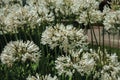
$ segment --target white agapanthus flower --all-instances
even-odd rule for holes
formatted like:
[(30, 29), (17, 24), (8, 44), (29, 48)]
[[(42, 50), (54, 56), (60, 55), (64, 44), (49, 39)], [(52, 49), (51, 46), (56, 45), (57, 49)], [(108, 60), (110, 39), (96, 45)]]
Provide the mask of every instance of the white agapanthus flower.
[[(9, 25), (9, 27), (5, 25), (8, 23), (8, 24), (12, 24), (14, 22), (10, 21), (9, 21), (8, 17), (9, 17), (8, 14), (9, 14), (13, 11), (17, 10), (20, 6), (18, 5), (14, 5), (10, 7), (11, 6), (6, 5), (5, 7), (1, 8), (0, 9), (0, 34), (3, 34), (4, 31), (4, 33), (11, 32), (12, 30), (13, 33), (16, 32), (16, 28), (13, 26), (10, 27)], [(7, 22), (4, 21), (8, 21), (10, 22), (5, 23)]]
[(56, 67), (55, 67), (57, 70), (59, 75), (66, 74), (64, 75), (72, 76), (73, 75), (75, 70), (73, 66), (73, 63), (70, 57), (68, 56), (60, 56), (60, 58), (59, 56), (55, 62)]
[(119, 80), (120, 76), (120, 63), (119, 66), (114, 66), (110, 64), (111, 65), (104, 65), (102, 70), (101, 73), (101, 80)]
[(41, 21), (37, 14), (37, 9), (36, 11), (35, 7), (29, 6), (22, 7), (18, 5), (14, 5), (12, 6), (5, 6), (5, 7), (1, 9), (1, 13), (3, 14), (0, 14), (1, 16), (5, 16), (3, 17), (5, 18), (1, 17), (0, 18), (2, 21), (2, 23), (5, 25), (2, 25), (2, 29), (5, 33), (9, 32), (13, 33), (17, 33), (18, 32), (18, 28), (24, 28), (22, 27), (33, 28), (31, 29), (35, 28), (36, 25), (40, 25)]
[(92, 74), (90, 73), (94, 70), (96, 63), (96, 62), (94, 58), (95, 57), (91, 57), (93, 56), (89, 53), (83, 53), (83, 55), (79, 61), (74, 64), (74, 68), (82, 75), (86, 75), (87, 73), (87, 75)]
[(15, 4), (17, 5), (13, 5), (11, 6), (7, 5), (3, 8), (0, 9), (1, 13), (0, 14), (1, 15), (5, 17), (2, 21), (5, 25), (6, 26), (2, 26), (3, 31), (7, 33), (7, 32), (16, 33), (18, 32), (19, 28), (22, 28), (22, 30), (24, 26), (26, 30), (27, 29), (33, 29), (37, 26), (40, 26), (42, 22), (46, 22), (48, 23), (54, 21), (54, 15), (52, 11), (50, 11), (46, 4), (42, 4), (46, 1), (43, 1), (39, 0), (39, 2), (35, 5), (33, 0), (33, 4), (28, 4), (28, 2), (25, 3), (27, 4), (23, 7), (19, 5)]
[(95, 68), (95, 71), (94, 78), (95, 76), (101, 80), (119, 80), (120, 74), (119, 76), (120, 72), (120, 62), (118, 60), (118, 56), (115, 54), (111, 54), (111, 55), (107, 53), (109, 52), (105, 51), (104, 53), (100, 50), (98, 49), (97, 53), (96, 51), (91, 51), (91, 53), (94, 53), (94, 57), (93, 55), (95, 61), (97, 61), (96, 66), (100, 65), (101, 63), (101, 67), (100, 67), (96, 70)]
[(73, 4), (71, 7), (73, 13), (76, 14), (81, 14), (79, 13), (87, 10), (88, 11), (89, 10), (93, 10), (98, 8), (99, 2), (95, 0), (72, 0), (72, 4)]
[(84, 23), (84, 25), (87, 25), (88, 23), (95, 24), (93, 23), (98, 23), (102, 22), (103, 18), (103, 16), (104, 14), (97, 10), (93, 10), (95, 9), (88, 11), (89, 12), (85, 11), (81, 12), (81, 13), (78, 19), (76, 20), (80, 23)]
[[(72, 0), (47, 0), (49, 1), (46, 0), (49, 5), (53, 10), (54, 8), (55, 14), (56, 15), (59, 17), (60, 16), (59, 13), (60, 13), (65, 16), (73, 14), (72, 13), (71, 8), (70, 8), (72, 4)], [(63, 17), (63, 16), (62, 15), (62, 17)]]
[(81, 24), (84, 24), (85, 26), (89, 24), (89, 23), (92, 24), (97, 23), (101, 23), (103, 19), (103, 15), (105, 15), (98, 10), (99, 5), (99, 1), (95, 0), (73, 0), (74, 4), (71, 6), (73, 10), (72, 10), (75, 15), (76, 13), (78, 17), (76, 19), (77, 22)]
[(97, 8), (99, 4), (100, 3), (95, 0), (89, 0), (91, 1), (87, 0), (50, 0), (46, 2), (51, 5), (48, 5), (53, 8), (54, 10), (55, 8), (55, 15), (59, 16), (59, 12), (60, 13), (65, 16), (73, 15), (77, 15), (81, 12), (85, 10), (92, 9), (97, 9)]
[[(83, 51), (83, 54), (80, 60), (75, 63), (74, 64), (74, 68), (82, 75), (86, 74), (89, 75), (90, 75), (92, 71), (95, 71), (94, 76), (94, 77), (97, 76), (95, 77), (100, 78), (100, 80), (119, 80), (120, 74), (119, 76), (120, 72), (120, 62), (118, 60), (118, 56), (115, 54), (110, 54), (112, 55), (108, 54), (108, 53), (106, 50), (104, 54), (99, 48), (98, 51), (90, 50), (90, 52), (89, 52), (84, 53)], [(101, 64), (102, 66), (98, 68), (98, 64), (99, 65)]]
[(12, 11), (10, 11), (12, 12), (8, 14), (5, 21), (4, 22), (6, 26), (5, 29), (9, 31), (7, 32), (14, 32), (14, 29), (16, 29), (16, 32), (18, 28), (26, 27), (34, 29), (32, 28), (35, 28), (35, 25), (38, 24), (39, 25), (40, 24), (39, 20), (40, 18), (38, 16), (37, 12), (35, 8), (31, 6), (26, 6), (24, 7), (19, 7), (16, 11), (16, 9)]
[(54, 16), (52, 11), (50, 11), (50, 7), (47, 6), (51, 5), (47, 3), (47, 0), (27, 0), (26, 3), (31, 6), (36, 8), (36, 10), (38, 14), (41, 19), (41, 21), (45, 21), (49, 22), (54, 21)]
[(118, 56), (115, 54), (113, 54), (111, 55), (107, 53), (109, 52), (105, 51), (104, 53), (99, 49), (97, 50), (99, 51), (97, 51), (90, 49), (90, 51), (89, 52), (85, 52), (81, 50), (77, 52), (72, 51), (71, 50), (67, 56), (59, 56), (55, 62), (55, 67), (57, 70), (59, 75), (65, 74), (66, 75), (72, 76), (76, 71), (82, 76), (90, 75), (92, 74), (94, 79), (98, 79), (99, 78), (101, 80), (119, 80), (120, 76), (119, 73), (120, 75), (120, 62), (118, 60)]
[(103, 11), (104, 15), (106, 15), (111, 11), (109, 7), (105, 6), (104, 7)]
[(3, 64), (8, 64), (6, 65), (11, 66), (15, 63), (14, 62), (20, 61), (25, 62), (28, 60), (36, 63), (37, 62), (39, 61), (40, 55), (40, 51), (38, 46), (33, 43), (35, 42), (31, 41), (28, 41), (24, 42), (20, 40), (18, 41), (12, 41), (7, 44), (2, 52), (0, 57), (1, 61)]
[(118, 60), (118, 56), (115, 54), (110, 54), (112, 55), (107, 54), (106, 57), (106, 62), (104, 65), (103, 63), (103, 67), (101, 71), (101, 80), (119, 80), (120, 76), (120, 62)]
[(13, 5), (17, 4), (22, 5), (22, 0), (0, 0), (3, 1), (4, 4), (7, 5)]
[(83, 9), (97, 9), (97, 8), (99, 4), (100, 3), (95, 0), (90, 0), (92, 1), (86, 0), (82, 1), (84, 0), (78, 0), (82, 3), (80, 3), (80, 8)]
[(66, 52), (69, 50), (74, 49), (85, 48), (85, 47), (87, 44), (87, 36), (83, 34), (83, 30), (81, 29), (77, 29), (71, 25), (64, 26), (63, 24), (57, 24), (57, 25), (52, 27), (52, 26), (46, 28), (46, 29), (42, 34), (41, 43), (44, 45), (49, 45), (51, 49), (53, 49), (58, 46), (59, 48), (64, 50)]
[(41, 77), (38, 73), (34, 76), (29, 75), (27, 79), (26, 77), (26, 80), (58, 80), (57, 76), (51, 77), (51, 74), (43, 76), (42, 74)]
[(111, 33), (115, 31), (113, 30), (120, 30), (120, 17), (119, 13), (120, 15), (120, 10), (116, 11), (114, 11), (107, 13), (107, 16), (106, 14), (105, 19), (103, 23), (105, 27), (106, 30)]
[(96, 65), (96, 62), (94, 58), (94, 54), (88, 53), (89, 52), (84, 53), (81, 49), (80, 51), (70, 51), (68, 55), (69, 56), (59, 56), (55, 62), (56, 67), (55, 67), (57, 70), (59, 75), (66, 74), (64, 75), (72, 76), (76, 71), (80, 73), (82, 76), (87, 74), (88, 75), (93, 71)]

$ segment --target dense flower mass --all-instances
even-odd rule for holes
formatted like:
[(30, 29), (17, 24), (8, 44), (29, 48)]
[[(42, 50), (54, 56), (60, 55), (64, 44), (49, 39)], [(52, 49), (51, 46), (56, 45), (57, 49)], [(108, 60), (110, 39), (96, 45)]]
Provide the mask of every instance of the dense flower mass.
[(84, 25), (88, 25), (88, 23), (94, 24), (92, 23), (97, 23), (101, 22), (103, 18), (102, 19), (103, 14), (104, 13), (102, 13), (98, 10), (99, 2), (95, 0), (74, 0), (79, 2), (74, 3), (77, 5), (75, 6), (73, 11), (76, 12), (78, 12), (79, 13), (77, 19), (76, 17), (77, 22), (81, 24), (82, 22)]
[(68, 56), (61, 56), (60, 58), (59, 56), (55, 62), (56, 64), (55, 63), (56, 67), (55, 67), (57, 70), (59, 75), (66, 74), (64, 75), (72, 76), (75, 71), (75, 69), (73, 67), (73, 63), (70, 57)]
[(22, 0), (0, 0), (1, 6), (2, 7), (6, 6), (7, 5), (11, 5), (9, 6), (17, 4), (22, 5)]
[(0, 58), (2, 63), (5, 64), (9, 65), (7, 66), (12, 66), (14, 62), (20, 61), (25, 62), (28, 60), (36, 63), (37, 62), (39, 61), (40, 54), (39, 47), (36, 45), (31, 41), (25, 41), (27, 42), (19, 41), (12, 41), (8, 43), (5, 47), (1, 54)]
[(101, 80), (111, 80), (111, 79), (115, 80), (119, 80), (120, 78), (120, 74), (119, 76), (120, 72), (120, 62), (118, 60), (118, 56), (115, 54), (110, 54), (112, 55), (107, 54), (106, 57), (106, 62), (103, 66), (101, 72)]
[(81, 12), (81, 13), (78, 19), (76, 20), (80, 23), (84, 23), (84, 25), (87, 25), (89, 23), (93, 24), (96, 23), (101, 23), (103, 19), (103, 13), (99, 12), (101, 11), (96, 10), (92, 9), (94, 10), (86, 11)]
[(1, 30), (1, 29), (6, 33), (10, 32), (13, 33), (17, 33), (19, 29), (33, 29), (37, 26), (40, 26), (42, 22), (50, 22), (54, 20), (54, 17), (53, 12), (51, 12), (49, 8), (48, 8), (46, 4), (42, 4), (46, 1), (41, 0), (43, 1), (35, 2), (38, 4), (34, 4), (36, 3), (32, 0), (32, 2), (30, 1), (31, 2), (27, 1), (26, 3), (27, 4), (23, 6), (19, 4), (10, 5), (7, 3), (6, 3), (3, 1), (5, 4), (5, 6), (1, 8), (0, 9), (1, 13), (0, 14), (0, 21), (3, 23), (0, 23), (0, 25), (3, 25), (0, 28), (0, 32)]
[(14, 10), (8, 14), (4, 22), (5, 26), (4, 30), (6, 30), (8, 32), (14, 32), (16, 28), (16, 33), (19, 28), (36, 28), (34, 27), (38, 24), (40, 24), (39, 20), (40, 22), (40, 18), (38, 16), (36, 11), (34, 7), (26, 6), (24, 7), (18, 7), (18, 9), (16, 10)]
[(88, 74), (86, 75), (88, 75), (94, 70), (96, 63), (95, 59), (93, 58), (95, 57), (91, 57), (93, 56), (89, 53), (87, 53), (83, 54), (83, 55), (80, 60), (81, 61), (79, 61), (74, 64), (74, 68), (82, 75)]
[(119, 13), (120, 15), (120, 10), (116, 11), (113, 11), (108, 13), (105, 17), (104, 23), (103, 23), (105, 27), (105, 28), (107, 31), (113, 33), (111, 32), (115, 32), (115, 30), (120, 30), (120, 17)]
[(51, 49), (53, 49), (58, 46), (59, 48), (64, 50), (66, 53), (68, 50), (82, 48), (84, 49), (86, 47), (87, 43), (87, 36), (83, 34), (83, 30), (81, 29), (79, 30), (74, 27), (71, 25), (64, 26), (63, 24), (57, 24), (57, 25), (52, 27), (52, 26), (46, 28), (46, 29), (42, 34), (41, 43), (44, 45), (49, 45)]
[(57, 77), (58, 76), (51, 77), (50, 73), (49, 75), (42, 76), (44, 75), (39, 76), (41, 75), (37, 74), (35, 75), (37, 76), (30, 76), (29, 74), (28, 78), (25, 79), (28, 80), (58, 80)]
[[(70, 56), (62, 56), (58, 57), (56, 61), (55, 60), (56, 67), (55, 67), (57, 70), (59, 75), (62, 75), (63, 74), (71, 76), (72, 75), (77, 71), (79, 73), (81, 73), (79, 74), (83, 76), (87, 75), (91, 75), (92, 74), (94, 78), (95, 79), (106, 80), (106, 79), (109, 80), (113, 79), (114, 80), (119, 80), (120, 76), (119, 73), (120, 75), (120, 64), (118, 60), (118, 56), (115, 54), (109, 55), (111, 54), (108, 54), (105, 50), (105, 53), (101, 52), (103, 51), (98, 50), (97, 52), (91, 49), (89, 52), (81, 52), (81, 50), (78, 52), (76, 52), (70, 51), (73, 52), (68, 55)], [(78, 56), (75, 56), (76, 54)], [(75, 55), (73, 55), (74, 53)]]
[(79, 12), (80, 9), (82, 11), (87, 10), (91, 9), (89, 10), (93, 9), (97, 9), (98, 8), (99, 2), (95, 0), (89, 0), (91, 1), (87, 0), (71, 0), (73, 1), (74, 9), (77, 8)]
[(69, 51), (72, 52), (69, 56), (64, 56), (58, 57), (56, 61), (55, 60), (56, 66), (55, 68), (57, 69), (59, 75), (66, 74), (64, 75), (72, 76), (76, 71), (80, 73), (82, 76), (86, 74), (90, 74), (94, 69), (96, 64), (96, 62), (94, 58), (93, 56), (92, 58), (93, 54), (87, 53), (83, 53), (83, 56), (81, 51), (77, 52)]

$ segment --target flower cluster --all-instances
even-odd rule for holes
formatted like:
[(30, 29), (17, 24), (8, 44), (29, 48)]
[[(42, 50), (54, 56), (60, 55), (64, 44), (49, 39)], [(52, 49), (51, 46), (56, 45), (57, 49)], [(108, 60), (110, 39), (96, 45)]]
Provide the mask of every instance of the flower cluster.
[(21, 5), (22, 5), (22, 0), (2, 0), (0, 1), (1, 3), (2, 8), (3, 7), (7, 5), (11, 6), (16, 4)]
[[(40, 26), (42, 22), (50, 22), (54, 20), (54, 16), (53, 14), (46, 5), (41, 2), (43, 1), (39, 1), (38, 5), (33, 3), (34, 4), (30, 3), (28, 2), (30, 1), (27, 1), (25, 6), (22, 6), (18, 4), (11, 5), (7, 5), (7, 4), (6, 2), (6, 6), (2, 7), (0, 10), (1, 11), (0, 16), (0, 22), (2, 19), (2, 23), (0, 23), (1, 26), (2, 24), (2, 27), (0, 27), (0, 31), (2, 29), (5, 33), (9, 32), (13, 33), (17, 33), (20, 28), (25, 29), (23, 28), (28, 29), (33, 29), (37, 26)], [(3, 16), (5, 17), (2, 17)]]
[(55, 15), (57, 16), (61, 16), (59, 15), (61, 14), (65, 16), (70, 15), (72, 14), (71, 10), (72, 11), (70, 7), (71, 7), (73, 1), (71, 0), (51, 0), (47, 1), (47, 2), (51, 8), (55, 11)]
[(94, 69), (96, 64), (96, 62), (92, 56), (91, 58), (92, 55), (86, 52), (87, 53), (83, 53), (83, 56), (81, 51), (76, 52), (72, 51), (69, 52), (74, 52), (69, 54), (71, 55), (66, 56), (62, 56), (58, 57), (56, 61), (55, 60), (56, 65), (55, 63), (56, 67), (55, 67), (57, 70), (59, 75), (66, 74), (64, 75), (72, 76), (76, 71), (80, 73), (82, 76), (86, 74), (90, 74)]
[[(36, 26), (40, 26), (42, 23), (43, 22), (49, 23), (55, 21), (66, 21), (67, 19), (70, 20), (76, 20), (79, 24), (84, 23), (84, 25), (87, 25), (89, 23), (95, 23), (102, 22), (104, 13), (102, 13), (99, 11), (98, 10), (99, 1), (95, 0), (62, 0), (26, 0), (23, 2), (24, 0), (13, 0), (7, 1), (9, 0), (5, 0), (3, 1), (6, 5), (0, 9), (1, 12), (3, 13), (2, 16), (4, 16), (4, 18), (2, 17), (0, 17), (0, 22), (2, 19), (2, 26), (2, 30), (7, 33), (7, 32), (11, 32), (14, 33), (18, 32), (18, 28), (24, 28), (22, 27), (32, 28), (32, 29), (36, 27)], [(9, 5), (9, 3), (13, 3), (15, 2), (13, 1), (18, 1), (14, 3), (20, 3), (20, 4)], [(22, 3), (26, 4), (24, 6), (20, 6), (24, 4)], [(60, 20), (63, 19), (65, 20)], [(3, 25), (4, 23), (4, 27)], [(1, 26), (0, 28), (1, 30)], [(0, 15), (1, 16), (1, 13)]]
[(8, 66), (12, 66), (14, 62), (20, 62), (18, 61), (26, 62), (28, 60), (36, 63), (37, 62), (39, 61), (40, 55), (39, 47), (36, 45), (31, 41), (25, 41), (27, 42), (19, 41), (12, 41), (7, 44), (2, 52), (0, 57), (1, 61), (3, 64), (7, 64)]
[(71, 25), (64, 26), (63, 24), (58, 24), (55, 26), (51, 26), (46, 28), (46, 29), (42, 34), (41, 43), (44, 45), (49, 45), (51, 49), (53, 49), (58, 46), (59, 48), (64, 50), (64, 52), (68, 52), (68, 50), (75, 49), (73, 50), (80, 48), (84, 48), (82, 49), (86, 48), (87, 42), (87, 36), (83, 34), (83, 30), (81, 29), (79, 30), (74, 27)]
[(84, 25), (87, 25), (88, 23), (95, 24), (93, 23), (98, 23), (102, 22), (103, 18), (103, 16), (104, 14), (97, 10), (93, 10), (95, 9), (89, 11), (85, 11), (81, 12), (81, 13), (78, 19), (76, 20), (80, 23), (84, 23)]
[(18, 7), (18, 8), (16, 11), (15, 9), (7, 15), (7, 16), (4, 22), (5, 25), (4, 30), (6, 30), (8, 32), (12, 32), (16, 31), (16, 33), (19, 28), (25, 28), (23, 27), (28, 28), (26, 27), (30, 28), (34, 28), (36, 24), (40, 24), (40, 20), (34, 7), (26, 6), (24, 7)]
[(33, 76), (29, 75), (27, 79), (26, 77), (26, 80), (58, 80), (57, 77), (58, 76), (51, 77), (50, 73), (49, 75), (42, 76), (44, 75), (39, 76), (39, 74), (36, 74), (36, 76)]
[(80, 60), (73, 65), (74, 67), (77, 71), (78, 72), (83, 76), (83, 75), (87, 74), (88, 75), (94, 70), (96, 63), (95, 59), (94, 59), (90, 53), (83, 53), (83, 55)]
[(54, 8), (55, 14), (56, 16), (60, 16), (64, 15), (64, 18), (66, 16), (75, 15), (79, 15), (80, 13), (81, 12), (85, 10), (91, 9), (89, 10), (93, 9), (97, 9), (99, 4), (99, 2), (95, 0), (90, 0), (92, 1), (86, 0), (50, 0), (46, 2), (51, 5), (49, 5), (53, 10)]
[(105, 19), (103, 23), (105, 27), (106, 30), (111, 33), (116, 32), (116, 30), (120, 30), (120, 17), (119, 13), (120, 15), (120, 10), (116, 11), (113, 11), (108, 13), (105, 17)]
[[(72, 52), (67, 56), (62, 56), (58, 57), (56, 61), (55, 60), (56, 67), (55, 67), (57, 70), (59, 75), (65, 74), (66, 75), (71, 76), (77, 71), (82, 76), (89, 75), (87, 76), (92, 75), (93, 75), (94, 80), (95, 79), (106, 80), (106, 79), (109, 80), (113, 79), (114, 80), (119, 80), (120, 76), (119, 73), (120, 75), (120, 64), (118, 60), (118, 56), (115, 55), (117, 54), (111, 54), (113, 55), (108, 54), (106, 50), (105, 53), (104, 53), (98, 49), (98, 51), (95, 51), (91, 49), (89, 52), (82, 52), (81, 50), (78, 52), (69, 51)], [(73, 55), (74, 54), (76, 55)]]
[(102, 22), (104, 13), (103, 13), (98, 10), (99, 2), (100, 1), (94, 0), (89, 0), (91, 1), (87, 0), (79, 0), (80, 2), (79, 14), (77, 19), (76, 20), (77, 22), (81, 24), (82, 22), (85, 26), (88, 25), (90, 22), (92, 24), (97, 23), (101, 23)]
[(68, 56), (61, 56), (60, 58), (59, 56), (55, 62), (56, 64), (55, 63), (56, 67), (55, 67), (57, 70), (59, 75), (65, 74), (66, 75), (72, 76), (75, 71), (73, 67), (73, 63), (70, 57)]
[(106, 62), (103, 66), (101, 72), (101, 80), (111, 80), (111, 79), (115, 80), (119, 80), (120, 78), (120, 74), (119, 76), (120, 72), (120, 61), (119, 63), (117, 58), (119, 57), (115, 54), (110, 55), (108, 54), (107, 54), (106, 57), (106, 59), (107, 57)]

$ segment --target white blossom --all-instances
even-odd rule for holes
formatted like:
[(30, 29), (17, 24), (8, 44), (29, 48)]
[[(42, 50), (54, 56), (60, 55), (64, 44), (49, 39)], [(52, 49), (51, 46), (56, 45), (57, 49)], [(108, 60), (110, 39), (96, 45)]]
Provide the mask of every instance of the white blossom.
[(57, 24), (57, 25), (52, 27), (52, 26), (46, 28), (46, 29), (42, 34), (41, 43), (44, 45), (49, 45), (51, 49), (53, 49), (58, 46), (59, 48), (64, 50), (66, 52), (69, 50), (74, 49), (85, 48), (85, 47), (87, 44), (87, 36), (83, 34), (83, 30), (82, 29), (78, 30), (74, 27), (71, 25), (64, 26), (63, 24)]
[(25, 41), (27, 42), (19, 41), (12, 41), (8, 43), (5, 47), (1, 54), (0, 58), (2, 63), (5, 64), (9, 65), (7, 66), (11, 66), (15, 63), (14, 62), (20, 61), (25, 62), (28, 60), (29, 60), (36, 63), (37, 62), (39, 61), (40, 54), (39, 47), (32, 42), (34, 41)]
[(104, 14), (97, 10), (93, 10), (95, 9), (88, 11), (89, 12), (85, 11), (81, 12), (80, 16), (79, 17), (78, 19), (77, 17), (77, 21), (80, 23), (84, 23), (84, 25), (87, 25), (89, 23), (93, 24), (96, 23), (101, 23), (103, 19), (103, 16)]
[[(2, 10), (2, 16), (6, 17), (2, 20), (2, 24), (4, 23), (4, 26), (2, 25), (2, 30), (6, 33), (10, 32), (13, 33), (18, 33), (18, 32), (20, 28), (22, 29), (26, 28), (24, 29), (28, 29), (27, 30), (36, 28), (36, 26), (40, 26), (42, 22), (46, 22), (48, 23), (54, 21), (54, 15), (52, 11), (51, 12), (45, 3), (44, 2), (46, 1), (39, 0), (38, 4), (35, 5), (33, 0), (33, 4), (29, 4), (27, 0), (25, 7), (24, 5), (24, 7), (16, 4), (11, 6), (7, 5), (4, 7), (0, 9), (1, 12)], [(2, 17), (0, 17), (0, 21), (1, 19)], [(1, 13), (0, 15), (1, 16)]]
[(118, 66), (108, 65), (104, 65), (102, 70), (101, 73), (101, 80), (119, 80), (120, 74), (119, 76), (120, 72), (120, 65)]
[(55, 62), (56, 67), (55, 67), (57, 70), (59, 75), (66, 74), (64, 75), (72, 76), (74, 72), (73, 64), (71, 58), (68, 56), (60, 56), (60, 58), (59, 56)]
[(88, 75), (94, 70), (96, 63), (95, 59), (94, 58), (93, 56), (92, 58), (90, 53), (84, 53), (80, 60), (74, 64), (74, 68), (82, 75), (88, 74), (86, 75)]
[(33, 76), (29, 75), (26, 79), (27, 80), (58, 80), (57, 77), (58, 76), (51, 77), (51, 74), (47, 75), (43, 76), (45, 75), (39, 75), (37, 72), (35, 76)]
[(0, 0), (3, 1), (4, 4), (7, 5), (13, 5), (17, 4), (22, 5), (22, 0)]
[(120, 17), (119, 13), (120, 15), (120, 10), (116, 11), (114, 11), (108, 12), (106, 16), (105, 15), (105, 19), (103, 23), (105, 27), (105, 31), (106, 29), (109, 33), (118, 32), (115, 30), (120, 30)]

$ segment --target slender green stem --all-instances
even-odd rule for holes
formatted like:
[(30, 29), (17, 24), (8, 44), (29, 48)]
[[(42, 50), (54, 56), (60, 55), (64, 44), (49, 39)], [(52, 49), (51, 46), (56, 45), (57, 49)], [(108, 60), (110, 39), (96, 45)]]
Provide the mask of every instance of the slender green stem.
[(89, 80), (89, 75), (88, 73), (85, 80)]
[(101, 40), (100, 31), (100, 26), (98, 26), (99, 38), (99, 46), (101, 44)]
[(104, 40), (105, 42), (104, 37), (105, 33), (104, 30), (104, 26), (103, 29), (103, 36), (102, 34), (103, 39), (102, 44), (103, 42), (102, 46), (103, 44), (103, 53), (105, 53), (104, 50)]
[(3, 37), (5, 41), (6, 45), (8, 43), (7, 40), (7, 39), (3, 30), (2, 31)]
[(69, 76), (69, 80), (72, 80), (72, 76)]
[(113, 35), (113, 47), (114, 47), (115, 35)]
[(108, 34), (109, 44), (110, 48), (109, 52), (111, 52), (111, 40), (110, 42), (111, 38), (109, 32)]
[(120, 39), (120, 31), (119, 29), (118, 36), (118, 47), (119, 49), (119, 45), (120, 41), (119, 43)]
[(98, 46), (98, 43), (95, 33), (93, 26), (90, 27), (92, 27), (93, 35), (94, 35), (97, 46)]
[(18, 38), (17, 31), (15, 34), (15, 39), (18, 40), (20, 40)]
[(22, 31), (24, 35), (20, 35), (25, 37), (24, 38), (26, 41), (27, 39), (26, 33), (25, 29), (22, 29)]
[(91, 27), (90, 22), (88, 26), (90, 27), (91, 37), (91, 41), (92, 47), (93, 49), (93, 41), (94, 43), (93, 38), (92, 25)]

